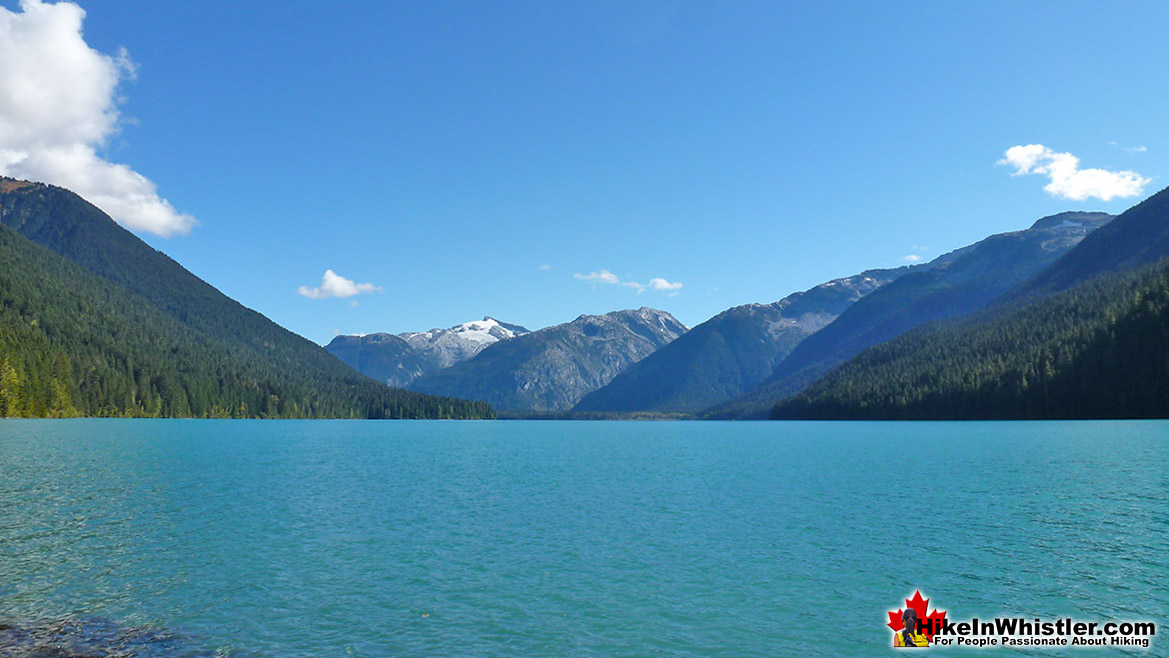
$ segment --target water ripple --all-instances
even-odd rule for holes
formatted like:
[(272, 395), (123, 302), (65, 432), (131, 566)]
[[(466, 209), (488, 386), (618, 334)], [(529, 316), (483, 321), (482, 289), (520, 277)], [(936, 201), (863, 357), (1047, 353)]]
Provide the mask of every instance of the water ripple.
[(918, 588), (961, 618), (1007, 614), (1169, 620), (1169, 460), (1167, 423), (413, 423), (230, 421), (0, 421), (0, 621), (0, 655), (11, 656), (675, 656), (870, 655), (891, 643), (884, 613)]

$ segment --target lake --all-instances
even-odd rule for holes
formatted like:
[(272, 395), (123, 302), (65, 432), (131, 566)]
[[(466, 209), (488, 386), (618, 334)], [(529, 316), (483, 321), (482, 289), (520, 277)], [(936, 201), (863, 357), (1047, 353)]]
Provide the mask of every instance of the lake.
[[(0, 653), (15, 654), (38, 642), (137, 656), (656, 656), (895, 655), (887, 616), (917, 590), (954, 616), (1169, 620), (1169, 421), (912, 423), (747, 422), (0, 420)], [(1154, 638), (1152, 655), (1169, 653), (1169, 639)], [(1046, 649), (1034, 655), (1085, 655), (1085, 651)]]

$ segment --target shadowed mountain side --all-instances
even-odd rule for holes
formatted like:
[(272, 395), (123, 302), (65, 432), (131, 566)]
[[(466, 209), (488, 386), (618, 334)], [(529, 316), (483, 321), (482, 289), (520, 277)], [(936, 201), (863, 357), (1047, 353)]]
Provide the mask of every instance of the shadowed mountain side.
[(1113, 216), (1103, 213), (1069, 212), (1040, 219), (1029, 229), (992, 236), (934, 261), (929, 269), (910, 273), (857, 302), (842, 313), (833, 323), (802, 341), (757, 390), (708, 411), (705, 415), (712, 418), (764, 418), (774, 402), (799, 391), (867, 347), (884, 342), (929, 322), (962, 316), (982, 309), (1005, 292), (1053, 264), (1088, 235), (1111, 220)]
[(435, 364), (408, 344), (404, 339), (391, 334), (380, 333), (363, 336), (337, 335), (326, 347), (327, 351), (345, 363), (367, 376), (391, 386), (404, 387), (421, 375), (436, 368)]
[(838, 279), (792, 295), (772, 304), (751, 304), (732, 308), (699, 325), (645, 359), (631, 366), (605, 386), (585, 396), (573, 410), (580, 412), (632, 412), (693, 413), (741, 394), (758, 385), (801, 340), (825, 326), (852, 303), (909, 271), (908, 266), (894, 269), (872, 270), (850, 277)]
[(1127, 210), (1107, 225), (1094, 232), (1057, 262), (999, 300), (1004, 303), (1033, 301), (1097, 276), (1130, 269), (1159, 260), (1169, 254), (1169, 187)]
[(865, 351), (795, 397), (779, 402), (771, 412), (774, 419), (966, 419), (1169, 418), (1169, 262), (1169, 258), (1152, 265), (1084, 281), (1058, 294), (1021, 307), (997, 307), (972, 317), (932, 324)]

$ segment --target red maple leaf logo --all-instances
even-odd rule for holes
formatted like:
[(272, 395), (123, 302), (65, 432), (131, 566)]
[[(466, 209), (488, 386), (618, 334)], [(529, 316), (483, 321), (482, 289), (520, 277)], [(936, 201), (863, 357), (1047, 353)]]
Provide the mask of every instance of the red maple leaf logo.
[[(932, 642), (935, 632), (941, 628), (946, 616), (946, 612), (935, 609), (927, 616), (926, 612), (928, 607), (929, 599), (924, 599), (918, 589), (912, 599), (905, 599), (906, 606), (916, 612), (918, 620), (922, 622), (922, 633)], [(888, 611), (889, 621), (888, 625), (895, 633), (904, 629), (904, 623), (902, 618), (905, 608), (900, 608), (896, 611)]]

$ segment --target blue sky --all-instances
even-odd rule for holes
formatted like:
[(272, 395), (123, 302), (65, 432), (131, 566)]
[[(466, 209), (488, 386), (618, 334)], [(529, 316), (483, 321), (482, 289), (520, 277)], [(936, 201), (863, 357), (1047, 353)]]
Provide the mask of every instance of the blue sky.
[[(730, 306), (771, 301), (836, 277), (926, 259), (1069, 208), (1119, 212), (1169, 184), (1169, 5), (1162, 3), (164, 3), (84, 0), (83, 41), (113, 70), (86, 98), (109, 122), (75, 137), (67, 116), (28, 132), (0, 97), (0, 169), (9, 156), (8, 173), (64, 172), (105, 197), (137, 234), (224, 292), (288, 328), (323, 344), (336, 333), (423, 330), (487, 316), (536, 328), (602, 312), (645, 305), (666, 310), (691, 327)], [(33, 167), (44, 135), (94, 146), (88, 166), (105, 167), (104, 178), (78, 173), (83, 164)], [(11, 28), (32, 6), (1, 0)], [(152, 183), (159, 198), (137, 208), (134, 191)], [(29, 68), (0, 63), (0, 76), (33, 76)], [(66, 38), (10, 30), (0, 40)], [(1044, 145), (998, 165), (1011, 146)]]

